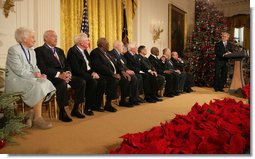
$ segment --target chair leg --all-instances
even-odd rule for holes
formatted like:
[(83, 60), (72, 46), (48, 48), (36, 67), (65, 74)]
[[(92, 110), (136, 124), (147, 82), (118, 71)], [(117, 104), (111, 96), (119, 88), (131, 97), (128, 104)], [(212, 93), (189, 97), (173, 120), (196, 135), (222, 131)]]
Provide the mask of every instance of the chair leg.
[(25, 112), (25, 105), (23, 101), (21, 101), (22, 109), (23, 115)]
[(58, 107), (56, 97), (56, 95), (54, 95), (54, 111), (55, 119), (58, 119)]
[(48, 105), (49, 109), (49, 118), (52, 119), (52, 107), (51, 100), (50, 100)]

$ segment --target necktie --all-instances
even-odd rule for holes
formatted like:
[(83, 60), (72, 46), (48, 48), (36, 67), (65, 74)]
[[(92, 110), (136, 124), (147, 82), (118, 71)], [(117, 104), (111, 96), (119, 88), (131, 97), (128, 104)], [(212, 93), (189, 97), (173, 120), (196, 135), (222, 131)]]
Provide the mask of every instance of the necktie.
[(53, 46), (51, 49), (55, 58), (56, 58), (61, 66), (62, 68), (62, 65), (60, 61), (59, 57), (56, 52)]
[(224, 46), (226, 50), (227, 42), (224, 42)]
[(114, 74), (116, 74), (116, 69), (113, 63), (109, 57), (108, 57), (106, 53), (104, 53), (104, 54), (111, 64), (114, 70)]
[(89, 62), (84, 52), (82, 52), (82, 54), (86, 63), (87, 71), (91, 69), (89, 65)]

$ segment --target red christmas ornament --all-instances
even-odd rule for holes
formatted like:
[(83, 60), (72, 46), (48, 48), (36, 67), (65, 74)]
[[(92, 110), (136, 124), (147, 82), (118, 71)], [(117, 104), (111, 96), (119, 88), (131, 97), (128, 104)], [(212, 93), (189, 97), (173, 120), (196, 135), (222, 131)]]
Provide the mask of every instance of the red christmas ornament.
[(1, 149), (5, 146), (6, 142), (5, 140), (0, 140), (0, 149)]

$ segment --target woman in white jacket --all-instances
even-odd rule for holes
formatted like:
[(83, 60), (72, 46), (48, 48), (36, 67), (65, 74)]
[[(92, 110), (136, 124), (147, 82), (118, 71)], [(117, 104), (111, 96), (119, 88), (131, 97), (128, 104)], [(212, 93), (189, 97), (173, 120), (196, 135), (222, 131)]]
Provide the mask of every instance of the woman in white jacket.
[(37, 127), (43, 129), (47, 129), (52, 127), (51, 123), (45, 121), (42, 117), (42, 105), (43, 101), (48, 101), (55, 92), (55, 88), (51, 82), (47, 78), (45, 74), (41, 74), (36, 64), (36, 59), (35, 52), (33, 48), (35, 42), (35, 38), (34, 31), (28, 28), (20, 27), (15, 32), (15, 39), (19, 43), (9, 48), (7, 57), (6, 66), (6, 78), (5, 85), (6, 83), (5, 90), (7, 92), (22, 92), (22, 99), (25, 104), (33, 108), (29, 111), (27, 115), (28, 119), (26, 123), (30, 126)]

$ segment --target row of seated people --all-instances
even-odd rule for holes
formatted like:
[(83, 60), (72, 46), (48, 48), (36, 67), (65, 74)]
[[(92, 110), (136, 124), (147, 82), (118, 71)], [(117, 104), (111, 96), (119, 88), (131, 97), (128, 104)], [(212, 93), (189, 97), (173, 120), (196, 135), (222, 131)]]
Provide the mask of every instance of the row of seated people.
[[(158, 90), (165, 86), (165, 96), (170, 97), (177, 95), (184, 89), (188, 92), (192, 91), (186, 79), (187, 76), (171, 64), (171, 53), (169, 49), (164, 49), (163, 55), (159, 61), (157, 58), (159, 51), (156, 47), (152, 47), (150, 57), (146, 58), (147, 50), (145, 46), (139, 46), (139, 48), (133, 43), (129, 43), (129, 51), (123, 54), (123, 43), (119, 41), (115, 41), (113, 50), (109, 52), (109, 44), (106, 38), (99, 38), (97, 44), (98, 47), (92, 50), (90, 54), (87, 51), (89, 44), (89, 40), (86, 34), (82, 33), (78, 34), (74, 40), (75, 45), (69, 49), (66, 58), (63, 50), (57, 47), (57, 36), (54, 30), (49, 30), (44, 33), (44, 45), (35, 49), (35, 55), (33, 55), (34, 50), (30, 49), (35, 43), (33, 31), (28, 30), (28, 36), (16, 41), (20, 43), (14, 47), (21, 47), (28, 62), (26, 65), (31, 72), (35, 72), (34, 69), (38, 66), (40, 73), (36, 72), (35, 77), (46, 80), (40, 80), (40, 82), (49, 80), (52, 84), (47, 83), (44, 91), (42, 87), (35, 89), (33, 93), (37, 94), (36, 89), (40, 92), (40, 97), (44, 95), (44, 99), (39, 101), (39, 105), (56, 90), (57, 103), (59, 107), (59, 120), (66, 122), (71, 122), (72, 120), (66, 113), (65, 108), (68, 104), (67, 84), (69, 84), (74, 91), (74, 105), (70, 115), (79, 118), (84, 118), (85, 116), (79, 112), (78, 106), (85, 101), (84, 113), (87, 115), (94, 115), (93, 110), (101, 112), (104, 111), (115, 112), (118, 110), (112, 106), (112, 100), (117, 98), (117, 87), (120, 86), (121, 92), (121, 99), (118, 105), (130, 107), (137, 105), (144, 101), (139, 98), (140, 94), (144, 93), (144, 100), (150, 103), (154, 103), (163, 100), (157, 97)], [(33, 105), (30, 102), (34, 96), (22, 98), (25, 103), (34, 108), (34, 115), (32, 111), (27, 117), (30, 118), (42, 113), (38, 109), (37, 104)], [(12, 49), (9, 49), (6, 66), (12, 71), (15, 71), (14, 66), (18, 62), (14, 63), (10, 54)], [(42, 120), (38, 121), (31, 119), (39, 128), (50, 128), (52, 125)], [(104, 107), (101, 102), (104, 94), (106, 94), (106, 102)], [(36, 61), (31, 62), (31, 58)], [(28, 48), (28, 52), (24, 51)]]

